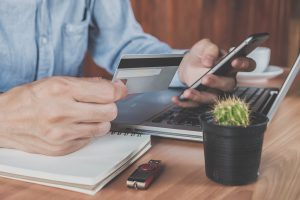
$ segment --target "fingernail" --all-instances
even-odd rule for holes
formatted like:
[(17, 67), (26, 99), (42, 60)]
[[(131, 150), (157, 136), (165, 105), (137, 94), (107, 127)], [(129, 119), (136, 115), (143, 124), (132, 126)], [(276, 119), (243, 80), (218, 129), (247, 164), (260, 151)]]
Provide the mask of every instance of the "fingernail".
[(202, 84), (207, 85), (208, 81), (208, 79), (204, 77), (202, 80)]
[(232, 66), (237, 67), (244, 67), (242, 66), (243, 62), (241, 60), (237, 59), (235, 59), (234, 61), (233, 59)]
[(186, 90), (183, 95), (185, 98), (189, 98), (191, 95), (191, 91), (187, 90)]
[(206, 76), (204, 78), (203, 76), (202, 83), (205, 85), (209, 84), (209, 81), (210, 77)]
[(238, 65), (238, 59), (237, 61), (236, 59), (232, 61), (231, 65), (234, 66)]

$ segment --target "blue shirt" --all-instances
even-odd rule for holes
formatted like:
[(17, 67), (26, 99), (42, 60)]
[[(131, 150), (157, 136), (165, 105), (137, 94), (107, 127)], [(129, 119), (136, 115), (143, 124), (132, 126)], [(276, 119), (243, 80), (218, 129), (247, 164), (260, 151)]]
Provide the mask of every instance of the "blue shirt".
[(150, 35), (143, 32), (142, 28), (137, 22), (134, 17), (129, 0), (21, 0), (0, 0), (0, 92), (6, 91), (16, 86), (27, 83), (47, 77), (56, 75), (77, 76), (81, 75), (83, 62), (86, 52), (89, 51), (97, 65), (102, 66), (111, 73), (113, 73), (119, 58), (122, 54), (135, 53), (170, 53), (172, 50), (169, 46)]

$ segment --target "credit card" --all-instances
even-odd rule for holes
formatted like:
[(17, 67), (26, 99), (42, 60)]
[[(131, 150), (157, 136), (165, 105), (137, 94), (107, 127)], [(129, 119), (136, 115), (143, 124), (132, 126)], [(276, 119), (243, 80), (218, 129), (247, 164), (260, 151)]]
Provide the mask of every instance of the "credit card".
[(129, 94), (141, 93), (159, 91), (168, 89), (169, 86), (178, 68), (183, 57), (183, 55), (173, 54), (157, 54), (153, 55), (124, 55), (121, 59), (117, 69), (113, 77), (113, 81), (118, 79), (122, 81), (127, 87)]

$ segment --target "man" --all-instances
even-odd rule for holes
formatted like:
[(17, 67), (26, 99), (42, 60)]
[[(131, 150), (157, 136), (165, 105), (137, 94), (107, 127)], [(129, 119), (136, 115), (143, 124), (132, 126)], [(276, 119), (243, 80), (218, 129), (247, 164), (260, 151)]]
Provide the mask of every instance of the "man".
[[(113, 83), (99, 78), (74, 78), (80, 76), (82, 63), (87, 49), (91, 54), (95, 62), (113, 74), (120, 55), (127, 53), (172, 53), (172, 48), (149, 35), (144, 33), (134, 17), (131, 9), (129, 0), (80, 0), (76, 1), (68, 0), (0, 0), (0, 91), (4, 93), (0, 95), (0, 147), (17, 149), (29, 152), (51, 155), (63, 155), (77, 150), (90, 142), (92, 138), (106, 134), (110, 128), (110, 123), (117, 115), (116, 101), (126, 96), (126, 87), (119, 81)], [(209, 40), (204, 39), (194, 45), (190, 51), (185, 56), (180, 66), (178, 75), (182, 83), (189, 85), (195, 81), (207, 68), (212, 66), (219, 55), (219, 48)], [(214, 100), (217, 95), (209, 93), (195, 91), (190, 89), (185, 91), (184, 96), (192, 101), (188, 102), (180, 102), (175, 96), (172, 101), (177, 105), (187, 107)], [(226, 91), (232, 90), (235, 86), (235, 78), (218, 77), (211, 75), (205, 77), (204, 82), (208, 86)], [(249, 71), (255, 67), (254, 61), (246, 58), (240, 58), (232, 61), (232, 66), (239, 71)]]

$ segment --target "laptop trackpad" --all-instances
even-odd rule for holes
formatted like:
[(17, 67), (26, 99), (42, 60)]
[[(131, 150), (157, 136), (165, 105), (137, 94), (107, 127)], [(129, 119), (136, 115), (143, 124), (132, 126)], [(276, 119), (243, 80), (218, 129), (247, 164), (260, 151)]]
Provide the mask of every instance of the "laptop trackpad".
[(158, 113), (164, 110), (167, 106), (172, 104), (171, 100), (172, 96), (180, 94), (178, 93), (180, 92), (171, 90), (165, 91), (153, 92), (138, 94), (131, 95), (126, 98), (122, 100), (117, 102), (118, 112), (118, 117), (114, 121), (114, 123), (123, 124), (123, 123), (128, 124), (133, 124), (137, 125), (142, 123), (146, 120)]

